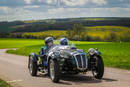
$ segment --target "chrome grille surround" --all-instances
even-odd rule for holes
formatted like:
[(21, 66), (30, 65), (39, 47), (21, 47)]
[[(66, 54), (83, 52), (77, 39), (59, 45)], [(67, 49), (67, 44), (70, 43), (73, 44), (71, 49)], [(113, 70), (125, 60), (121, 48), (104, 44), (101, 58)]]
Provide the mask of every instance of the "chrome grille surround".
[(77, 68), (78, 69), (82, 71), (86, 70), (88, 67), (87, 68), (88, 64), (88, 59), (86, 54), (80, 53), (82, 54), (75, 54), (74, 57), (76, 62)]

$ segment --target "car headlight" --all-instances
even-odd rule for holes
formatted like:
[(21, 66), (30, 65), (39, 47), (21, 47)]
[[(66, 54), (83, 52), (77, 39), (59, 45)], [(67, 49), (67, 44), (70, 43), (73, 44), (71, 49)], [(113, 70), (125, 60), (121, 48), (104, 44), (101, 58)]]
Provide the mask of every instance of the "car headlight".
[(88, 50), (88, 51), (90, 55), (93, 55), (95, 53), (95, 49), (91, 48)]

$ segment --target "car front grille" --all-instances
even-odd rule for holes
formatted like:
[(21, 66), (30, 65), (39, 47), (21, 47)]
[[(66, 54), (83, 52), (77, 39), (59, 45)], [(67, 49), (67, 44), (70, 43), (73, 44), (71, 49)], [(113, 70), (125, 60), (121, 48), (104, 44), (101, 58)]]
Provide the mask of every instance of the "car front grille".
[(81, 70), (85, 70), (87, 67), (87, 56), (83, 54), (77, 54), (79, 55), (75, 55), (76, 65), (77, 63), (77, 68)]

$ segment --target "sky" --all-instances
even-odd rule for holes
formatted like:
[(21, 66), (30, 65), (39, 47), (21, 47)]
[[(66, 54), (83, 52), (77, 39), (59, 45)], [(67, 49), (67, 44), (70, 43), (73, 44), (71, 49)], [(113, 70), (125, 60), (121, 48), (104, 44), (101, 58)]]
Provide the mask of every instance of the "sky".
[(24, 20), (39, 20), (46, 19), (63, 18), (68, 18), (85, 17), (130, 17), (130, 0), (0, 0), (0, 21), (7, 21)]

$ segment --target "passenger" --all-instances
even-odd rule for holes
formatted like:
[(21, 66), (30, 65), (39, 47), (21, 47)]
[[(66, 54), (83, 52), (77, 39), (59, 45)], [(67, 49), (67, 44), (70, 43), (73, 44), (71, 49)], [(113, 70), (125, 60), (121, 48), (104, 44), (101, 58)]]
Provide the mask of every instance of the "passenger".
[(42, 62), (47, 59), (44, 58), (44, 55), (48, 52), (51, 47), (52, 45), (53, 47), (53, 37), (49, 37), (45, 38), (45, 46), (41, 48), (40, 55), (40, 60), (41, 58), (40, 62), (44, 63)]
[(68, 39), (66, 38), (61, 38), (60, 41), (60, 45), (68, 45)]

